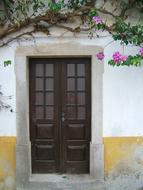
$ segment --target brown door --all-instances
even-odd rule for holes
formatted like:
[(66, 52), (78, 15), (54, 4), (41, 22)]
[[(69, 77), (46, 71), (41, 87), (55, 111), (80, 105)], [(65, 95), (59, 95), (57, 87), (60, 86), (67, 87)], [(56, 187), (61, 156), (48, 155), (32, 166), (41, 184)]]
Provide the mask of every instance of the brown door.
[(30, 73), (29, 77), (30, 85), (30, 134), (32, 158), (32, 173), (89, 173), (89, 146), (91, 134), (91, 85), (90, 58), (30, 58)]

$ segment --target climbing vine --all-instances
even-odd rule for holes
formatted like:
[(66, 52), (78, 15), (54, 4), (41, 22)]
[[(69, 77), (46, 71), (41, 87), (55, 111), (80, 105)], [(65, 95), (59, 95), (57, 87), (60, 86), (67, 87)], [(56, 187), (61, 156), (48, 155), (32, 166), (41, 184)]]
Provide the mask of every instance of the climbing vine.
[[(101, 35), (97, 34), (97, 30), (104, 31), (108, 31), (109, 33), (115, 41), (119, 40), (122, 45), (126, 45), (131, 44), (131, 45), (140, 46), (140, 50), (135, 56), (131, 55), (123, 55), (119, 52), (114, 52), (112, 59), (108, 63), (113, 66), (137, 66), (141, 65), (141, 61), (143, 60), (143, 50), (142, 46), (143, 42), (143, 24), (133, 24), (128, 21), (128, 13), (133, 7), (140, 11), (140, 14), (143, 14), (143, 0), (130, 0), (112, 1), (113, 3), (118, 2), (118, 14), (114, 11), (110, 11), (102, 6), (100, 8), (96, 7), (96, 1), (90, 0), (60, 0), (56, 2), (52, 0), (51, 2), (42, 0), (3, 0), (1, 5), (0, 16), (0, 47), (7, 45), (11, 42), (20, 38), (26, 35), (33, 36), (34, 33), (38, 32), (42, 32), (47, 35), (51, 35), (50, 30), (53, 26), (54, 27), (62, 28), (73, 33), (87, 32), (91, 39), (96, 35), (99, 39)], [(77, 18), (81, 21), (79, 25), (75, 27), (71, 27), (68, 23), (74, 22), (75, 18)], [(107, 21), (103, 18), (107, 15), (112, 17), (114, 21), (110, 26)], [(96, 55), (99, 60), (101, 60), (105, 57), (102, 51)], [(10, 64), (10, 60), (4, 63), (6, 64)], [(28, 26), (30, 30), (25, 30)], [(107, 0), (102, 1), (106, 3)]]

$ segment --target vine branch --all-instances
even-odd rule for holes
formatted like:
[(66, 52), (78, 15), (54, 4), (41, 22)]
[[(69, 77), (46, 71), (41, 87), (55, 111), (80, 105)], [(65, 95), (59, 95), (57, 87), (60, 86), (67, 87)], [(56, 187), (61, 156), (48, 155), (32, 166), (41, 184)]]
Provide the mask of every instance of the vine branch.
[[(28, 12), (24, 11), (27, 10), (29, 5), (23, 5), (28, 7), (24, 7), (21, 12), (24, 17), (23, 19), (19, 20), (18, 21), (16, 17), (12, 19), (12, 15), (9, 14), (8, 8), (6, 4), (6, 1), (4, 1), (4, 5), (6, 17), (9, 20), (1, 27), (0, 34), (0, 47), (7, 45), (11, 42), (26, 35), (32, 35), (32, 33), (41, 32), (46, 33), (44, 34), (50, 35), (50, 28), (54, 26), (61, 28), (67, 31), (74, 33), (78, 33), (83, 31), (86, 32), (92, 32), (93, 28), (95, 28), (95, 24), (91, 24), (91, 20), (94, 15), (92, 15), (94, 11), (93, 10), (93, 4), (86, 4), (77, 8), (72, 7), (72, 8), (67, 11), (62, 11), (62, 5), (60, 0), (60, 3), (55, 3), (55, 1), (48, 6), (51, 7), (46, 10), (45, 9), (45, 14), (41, 15), (40, 13), (35, 15), (35, 13), (39, 10), (38, 8), (39, 4), (35, 4), (36, 8), (34, 8), (35, 12), (28, 17)], [(116, 20), (121, 17), (123, 20), (124, 18), (127, 10), (131, 9), (131, 5), (135, 5), (136, 1), (135, 0), (131, 0), (129, 1), (130, 5), (128, 6), (124, 6), (121, 11), (120, 15), (116, 15), (112, 12), (109, 11), (104, 8), (96, 8), (94, 9), (97, 14), (100, 13), (111, 16)], [(97, 29), (105, 29), (111, 34), (114, 35), (114, 32), (117, 32), (118, 29), (115, 22), (112, 26), (107, 26), (106, 23), (102, 27), (102, 28), (98, 25), (97, 24)], [(76, 28), (71, 27), (70, 24), (75, 19), (73, 18), (77, 17), (81, 20), (81, 24), (80, 25), (75, 27)], [(24, 29), (30, 27), (34, 28), (31, 31), (25, 32)], [(122, 32), (121, 37), (121, 38), (125, 38), (125, 32)], [(87, 27), (83, 27), (84, 23), (88, 23)], [(127, 28), (125, 24), (123, 26)], [(91, 17), (90, 19), (90, 15), (91, 13)], [(4, 20), (3, 23), (5, 22)]]

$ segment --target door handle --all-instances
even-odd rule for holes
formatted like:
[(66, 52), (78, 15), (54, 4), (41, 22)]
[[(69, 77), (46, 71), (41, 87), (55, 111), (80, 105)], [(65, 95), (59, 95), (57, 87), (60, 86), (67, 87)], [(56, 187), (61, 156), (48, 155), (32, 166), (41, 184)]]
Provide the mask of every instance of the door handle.
[(61, 119), (63, 123), (65, 120), (65, 113), (63, 111), (62, 114)]

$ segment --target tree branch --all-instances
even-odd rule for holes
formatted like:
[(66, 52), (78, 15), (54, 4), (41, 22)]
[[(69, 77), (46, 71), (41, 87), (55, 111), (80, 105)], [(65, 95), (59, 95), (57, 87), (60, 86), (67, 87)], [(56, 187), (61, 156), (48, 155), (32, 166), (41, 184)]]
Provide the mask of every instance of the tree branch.
[(19, 34), (16, 36), (8, 39), (7, 41), (0, 44), (0, 47), (6, 46), (7, 45), (11, 42), (18, 39), (19, 38), (24, 36), (27, 35), (31, 36), (32, 34), (36, 32), (34, 28), (32, 31), (26, 32)]

